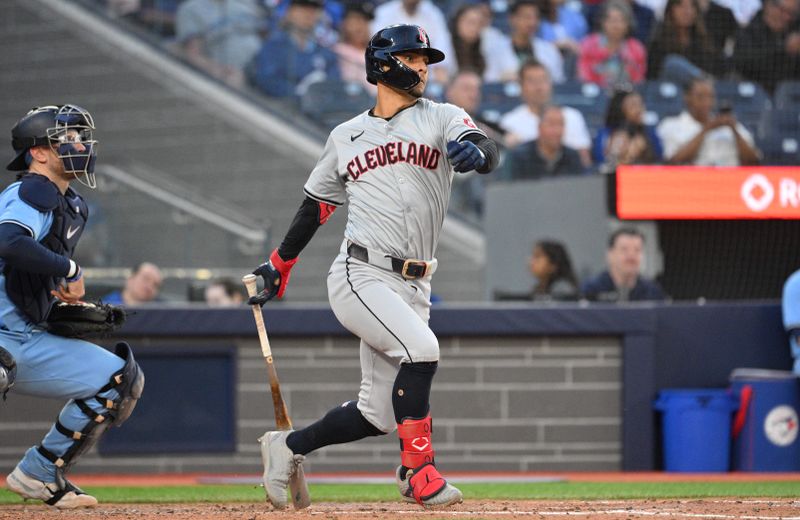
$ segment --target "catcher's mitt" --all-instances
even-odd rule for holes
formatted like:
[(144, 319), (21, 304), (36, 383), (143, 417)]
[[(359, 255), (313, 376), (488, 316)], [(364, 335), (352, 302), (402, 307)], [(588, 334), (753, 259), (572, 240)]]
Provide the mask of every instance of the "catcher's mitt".
[(101, 335), (110, 333), (122, 326), (126, 318), (126, 314), (123, 308), (107, 304), (83, 302), (72, 304), (58, 301), (53, 307), (47, 319), (47, 329), (50, 333), (66, 337), (81, 338), (93, 335)]

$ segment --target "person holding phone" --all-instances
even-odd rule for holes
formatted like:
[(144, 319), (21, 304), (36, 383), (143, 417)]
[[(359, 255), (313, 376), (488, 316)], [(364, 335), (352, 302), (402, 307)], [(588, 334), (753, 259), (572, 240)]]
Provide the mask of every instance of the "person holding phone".
[(685, 87), (684, 98), (686, 109), (677, 116), (665, 118), (657, 128), (657, 133), (662, 141), (665, 161), (671, 164), (690, 164), (706, 166), (734, 166), (758, 164), (760, 159), (753, 137), (745, 127), (737, 121), (732, 106), (724, 101), (717, 105), (713, 79), (708, 76), (700, 76), (690, 80)]

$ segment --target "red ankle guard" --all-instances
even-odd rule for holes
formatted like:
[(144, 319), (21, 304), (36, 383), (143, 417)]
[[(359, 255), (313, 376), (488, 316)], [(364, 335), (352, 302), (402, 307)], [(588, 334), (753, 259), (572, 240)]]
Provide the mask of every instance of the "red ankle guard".
[(398, 424), (398, 435), (400, 439), (401, 447), (401, 464), (408, 468), (417, 468), (425, 464), (434, 462), (434, 452), (431, 439), (432, 429), (432, 421), (430, 415), (422, 419), (413, 419), (407, 418), (403, 420), (402, 424)]
[(445, 487), (446, 482), (434, 465), (429, 463), (413, 470), (409, 479), (414, 499), (422, 506), (424, 500), (427, 500), (436, 495)]

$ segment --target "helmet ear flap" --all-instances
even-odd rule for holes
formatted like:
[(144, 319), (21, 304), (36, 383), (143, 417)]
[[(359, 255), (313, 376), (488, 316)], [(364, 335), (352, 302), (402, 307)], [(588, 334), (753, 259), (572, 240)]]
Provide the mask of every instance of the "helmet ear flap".
[(369, 82), (373, 84), (380, 82), (402, 90), (410, 90), (420, 82), (419, 75), (396, 58), (394, 54), (411, 50), (424, 52), (428, 57), (430, 64), (441, 62), (445, 57), (442, 52), (431, 47), (427, 34), (420, 26), (407, 24), (389, 26), (377, 32), (371, 39), (367, 47), (365, 54), (366, 75)]

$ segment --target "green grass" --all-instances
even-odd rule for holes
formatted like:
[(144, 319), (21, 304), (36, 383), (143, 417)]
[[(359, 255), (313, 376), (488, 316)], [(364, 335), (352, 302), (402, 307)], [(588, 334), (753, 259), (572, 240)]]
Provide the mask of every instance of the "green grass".
[[(580, 499), (673, 498), (728, 497), (800, 497), (800, 481), (774, 481), (746, 482), (581, 482), (460, 484), (466, 499)], [(253, 485), (198, 485), (192, 486), (142, 487), (88, 487), (84, 489), (105, 503), (125, 503), (260, 502), (264, 500), (263, 489)], [(312, 498), (317, 502), (344, 502), (395, 501), (399, 498), (395, 487), (387, 484), (379, 485), (324, 484), (310, 486)], [(0, 504), (20, 503), (21, 499), (17, 495), (0, 489)]]

